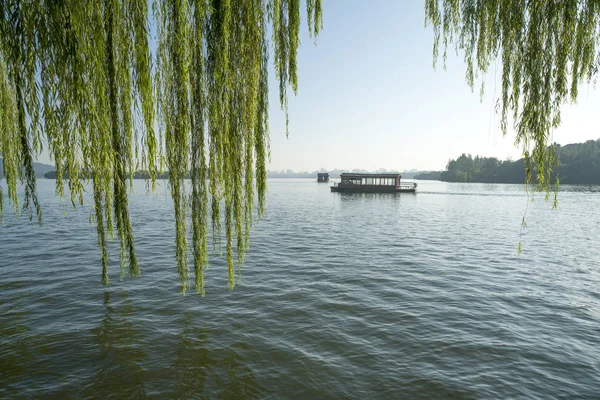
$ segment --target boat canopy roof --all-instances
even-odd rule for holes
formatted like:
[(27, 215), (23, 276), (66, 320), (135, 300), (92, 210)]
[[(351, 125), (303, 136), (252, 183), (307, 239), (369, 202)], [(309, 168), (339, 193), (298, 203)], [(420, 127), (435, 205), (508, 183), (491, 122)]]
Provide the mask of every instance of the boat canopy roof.
[(401, 174), (397, 173), (376, 173), (372, 174), (368, 173), (343, 173), (339, 176), (343, 179), (348, 179), (371, 178), (401, 178)]
[(318, 176), (329, 176), (329, 174), (327, 173), (318, 173)]

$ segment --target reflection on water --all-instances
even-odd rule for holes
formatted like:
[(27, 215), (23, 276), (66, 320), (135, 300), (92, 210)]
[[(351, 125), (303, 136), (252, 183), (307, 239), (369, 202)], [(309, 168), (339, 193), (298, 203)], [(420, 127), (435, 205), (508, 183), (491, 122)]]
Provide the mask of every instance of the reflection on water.
[(259, 398), (264, 392), (264, 388), (259, 385), (255, 380), (251, 369), (240, 362), (240, 357), (238, 351), (247, 350), (248, 346), (241, 343), (236, 343), (227, 349), (225, 357), (222, 360), (222, 364), (228, 373), (225, 379), (221, 378), (222, 374), (217, 375), (217, 379), (221, 392), (218, 398), (225, 399), (241, 399), (239, 398), (250, 399)]
[[(181, 320), (181, 332), (174, 336), (165, 335), (160, 344), (162, 350), (149, 355), (154, 349), (147, 332), (164, 330), (156, 320), (158, 328), (150, 322), (142, 323), (136, 317), (140, 312), (126, 292), (112, 292), (105, 290), (103, 300), (104, 312), (97, 321), (97, 326), (90, 329), (89, 334), (81, 333), (40, 335), (32, 331), (25, 323), (29, 317), (23, 295), (16, 295), (12, 302), (1, 303), (0, 346), (0, 398), (51, 396), (59, 398), (75, 397), (101, 399), (112, 398), (146, 398), (158, 393), (167, 398), (220, 399), (251, 399), (264, 397), (267, 392), (256, 380), (253, 372), (248, 364), (250, 347), (237, 338), (233, 339), (222, 332), (196, 326), (198, 316), (185, 311)], [(169, 327), (177, 329), (178, 323)], [(0, 289), (6, 289), (6, 283)]]
[(83, 397), (102, 398), (107, 398), (119, 392), (119, 397), (136, 398), (145, 398), (146, 394), (144, 386), (144, 373), (141, 364), (147, 357), (139, 343), (139, 332), (129, 320), (134, 312), (133, 307), (126, 294), (121, 294), (125, 299), (125, 303), (113, 308), (110, 303), (110, 291), (105, 291), (104, 296), (104, 304), (106, 311), (100, 326), (91, 330), (95, 343), (98, 348), (98, 353), (91, 361), (97, 370), (96, 374), (90, 378), (88, 383), (83, 390)]
[[(203, 399), (209, 398), (230, 399), (251, 399), (263, 397), (266, 390), (256, 382), (252, 370), (241, 361), (241, 352), (248, 350), (248, 346), (239, 342), (224, 348), (220, 345), (214, 349), (210, 342), (210, 331), (192, 326), (192, 316), (187, 311), (183, 317), (183, 329), (178, 338), (177, 358), (171, 368), (176, 387), (173, 397)], [(219, 340), (216, 336), (212, 340)]]
[(0, 310), (1, 319), (0, 326), (0, 395), (5, 394), (12, 396), (19, 392), (16, 388), (19, 378), (24, 375), (33, 363), (33, 357), (28, 344), (27, 335), (31, 330), (23, 323), (26, 319), (26, 314), (23, 309), (23, 300), (24, 294), (19, 290), (21, 285), (17, 283), (13, 284), (0, 284), (0, 292), (11, 290), (15, 290), (17, 294), (10, 302), (0, 303)]
[(178, 337), (179, 343), (177, 351), (177, 358), (171, 368), (175, 384), (175, 398), (196, 398), (203, 399), (209, 397), (205, 390), (206, 381), (212, 367), (216, 365), (216, 360), (212, 359), (210, 353), (206, 347), (208, 340), (208, 333), (197, 328), (190, 327), (190, 318), (189, 313), (184, 313), (184, 328)]
[(569, 192), (576, 193), (600, 193), (600, 185), (567, 185), (561, 184), (559, 189), (562, 194), (564, 192), (569, 193)]

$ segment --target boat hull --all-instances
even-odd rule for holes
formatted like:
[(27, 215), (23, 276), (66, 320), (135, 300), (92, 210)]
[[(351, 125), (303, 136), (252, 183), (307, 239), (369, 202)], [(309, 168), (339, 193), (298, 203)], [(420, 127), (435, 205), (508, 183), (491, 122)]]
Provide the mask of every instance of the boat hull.
[(392, 187), (368, 187), (360, 185), (346, 186), (342, 186), (338, 185), (336, 186), (330, 186), (331, 192), (348, 193), (416, 193), (416, 187), (404, 187), (400, 188)]

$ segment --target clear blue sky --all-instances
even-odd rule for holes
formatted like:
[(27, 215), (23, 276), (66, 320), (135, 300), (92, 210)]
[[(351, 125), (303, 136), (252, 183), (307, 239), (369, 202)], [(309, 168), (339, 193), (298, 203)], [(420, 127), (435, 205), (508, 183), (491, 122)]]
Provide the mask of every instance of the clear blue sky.
[[(299, 71), (299, 90), (296, 97), (289, 89), (290, 135), (286, 140), (284, 113), (279, 109), (278, 85), (271, 67), (270, 86), (271, 170), (313, 171), (320, 168), (335, 169), (443, 170), (449, 159), (465, 153), (517, 159), (522, 152), (513, 146), (514, 135), (502, 136), (493, 106), (499, 94), (500, 82), (493, 66), (486, 80), (486, 95), (481, 103), (478, 88), (472, 93), (464, 78), (465, 67), (461, 55), (456, 56), (453, 49), (449, 51), (448, 68), (444, 71), (440, 61), (435, 71), (432, 66), (433, 29), (424, 26), (424, 6), (421, 0), (323, 0), (324, 28), (315, 44), (308, 34), (304, 0), (301, 5), (302, 31), (298, 57)], [(600, 107), (600, 92), (589, 85), (580, 87), (580, 96), (577, 106), (563, 106), (563, 125), (554, 132), (554, 141), (564, 145), (599, 138), (597, 111)], [(42, 162), (50, 162), (45, 150), (38, 159)]]
[[(455, 158), (464, 153), (518, 159), (522, 152), (514, 146), (514, 135), (503, 136), (493, 106), (500, 92), (500, 62), (495, 77), (493, 65), (486, 81), (486, 93), (481, 103), (478, 88), (472, 93), (464, 78), (464, 65), (462, 55), (456, 56), (453, 48), (449, 53), (447, 71), (442, 70), (441, 59), (435, 71), (432, 66), (433, 29), (424, 26), (424, 6), (422, 1), (375, 0), (371, 1), (346, 0), (323, 0), (324, 28), (315, 45), (308, 35), (304, 12), (299, 55), (299, 90), (297, 96), (290, 95), (290, 137), (285, 138), (285, 116), (278, 108), (277, 84), (272, 74), (270, 103), (271, 144), (272, 156), (270, 169), (308, 170), (341, 168), (348, 169), (444, 169), (449, 158)], [(554, 141), (564, 145), (599, 138), (597, 111), (600, 107), (600, 93), (591, 86), (585, 85), (580, 90), (580, 97), (576, 106), (563, 106), (563, 125), (554, 132)]]

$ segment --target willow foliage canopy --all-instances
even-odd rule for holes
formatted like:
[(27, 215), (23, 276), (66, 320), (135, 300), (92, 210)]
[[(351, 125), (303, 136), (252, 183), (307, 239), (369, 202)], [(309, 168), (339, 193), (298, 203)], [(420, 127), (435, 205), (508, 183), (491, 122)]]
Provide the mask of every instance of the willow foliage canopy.
[[(266, 186), (266, 162), (269, 152), (268, 123), (268, 58), (272, 50), (282, 109), (287, 110), (287, 88), (298, 89), (296, 52), (299, 44), (300, 0), (154, 0), (151, 13), (147, 0), (1, 0), (0, 5), (0, 155), (3, 159), (8, 199), (17, 214), (23, 211), (42, 219), (32, 162), (46, 145), (57, 168), (56, 191), (64, 195), (63, 172), (69, 175), (68, 183), (72, 204), (83, 203), (83, 182), (92, 180), (94, 211), (102, 262), (102, 282), (109, 283), (107, 242), (116, 230), (120, 245), (121, 275), (140, 275), (129, 214), (127, 181), (138, 166), (148, 170), (152, 189), (159, 171), (167, 169), (176, 219), (176, 256), (182, 292), (188, 290), (188, 229), (191, 240), (196, 291), (204, 293), (203, 273), (206, 266), (209, 230), (212, 226), (212, 242), (219, 246), (223, 221), (230, 289), (235, 285), (235, 257), (239, 271), (246, 250), (253, 218), (254, 195), (258, 196), (258, 215), (263, 211)], [(426, 21), (434, 27), (434, 61), (442, 44), (444, 61), (449, 44), (464, 53), (469, 86), (498, 59), (502, 64), (502, 87), (499, 102), (502, 130), (506, 133), (510, 117), (526, 160), (527, 184), (532, 182), (532, 168), (536, 168), (538, 184), (549, 193), (556, 156), (550, 144), (552, 129), (560, 125), (560, 108), (565, 101), (576, 100), (579, 83), (596, 79), (600, 62), (598, 49), (600, 2), (596, 0), (425, 0)], [(321, 0), (306, 0), (310, 34), (317, 35), (321, 26)], [(156, 52), (150, 52), (150, 19), (158, 34)], [(25, 184), (23, 205), (17, 195), (18, 180)], [(3, 212), (5, 195), (0, 184), (0, 218)], [(186, 189), (184, 179), (190, 177), (192, 189)], [(185, 225), (191, 213), (191, 228)]]
[[(253, 219), (254, 195), (258, 196), (258, 215), (263, 213), (266, 184), (265, 163), (269, 153), (268, 123), (268, 61), (271, 45), (277, 78), (280, 84), (280, 101), (287, 114), (286, 89), (298, 90), (296, 53), (299, 44), (300, 0), (154, 0), (151, 13), (147, 0), (1, 0), (0, 7), (0, 156), (3, 160), (9, 199), (17, 215), (22, 210), (31, 217), (42, 218), (32, 162), (46, 145), (57, 167), (56, 192), (62, 196), (67, 183), (73, 204), (83, 204), (84, 181), (92, 180), (94, 212), (102, 263), (102, 282), (108, 284), (108, 257), (107, 242), (116, 230), (120, 245), (121, 277), (140, 275), (128, 205), (128, 182), (137, 166), (148, 170), (153, 189), (158, 171), (164, 168), (169, 172), (169, 185), (174, 203), (176, 227), (176, 258), (183, 294), (189, 288), (187, 216), (191, 214), (191, 244), (196, 292), (204, 293), (203, 271), (207, 265), (207, 245), (210, 226), (214, 243), (219, 247), (223, 219), (229, 287), (235, 286), (235, 257), (240, 271)], [(307, 0), (308, 30), (315, 36), (321, 27), (321, 0)], [(157, 32), (157, 51), (150, 51), (150, 19)], [(25, 184), (24, 204), (20, 205), (16, 187), (19, 180)], [(4, 205), (4, 194), (0, 185), (0, 216)], [(191, 190), (183, 182), (189, 175)], [(63, 172), (71, 178), (64, 183)]]
[[(561, 124), (561, 105), (568, 101), (576, 101), (580, 83), (595, 81), (600, 63), (599, 42), (600, 2), (596, 0), (425, 0), (426, 23), (432, 24), (434, 31), (434, 63), (438, 56), (441, 41), (443, 48), (443, 58), (445, 63), (448, 46), (453, 44), (457, 51), (463, 51), (466, 65), (466, 80), (472, 88), (478, 75), (487, 73), (490, 64), (500, 60), (502, 70), (502, 88), (498, 104), (501, 116), (501, 129), (505, 135), (510, 117), (516, 132), (516, 145), (522, 147), (526, 168), (527, 185), (532, 183), (532, 168), (536, 168), (538, 187), (550, 193), (553, 168), (557, 163), (554, 147), (550, 145), (552, 130)], [(556, 175), (555, 189), (559, 181)], [(556, 207), (556, 190), (554, 203)]]

